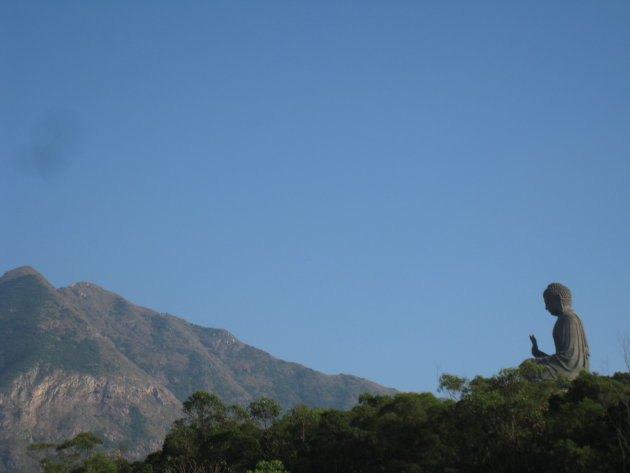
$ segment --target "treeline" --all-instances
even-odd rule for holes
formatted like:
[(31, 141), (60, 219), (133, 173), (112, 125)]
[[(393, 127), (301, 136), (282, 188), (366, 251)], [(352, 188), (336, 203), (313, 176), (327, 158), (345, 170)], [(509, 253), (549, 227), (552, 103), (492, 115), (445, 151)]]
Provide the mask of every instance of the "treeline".
[(80, 442), (38, 446), (53, 452), (42, 460), (43, 472), (102, 473), (389, 473), (588, 472), (630, 473), (630, 373), (618, 373), (611, 377), (584, 373), (572, 382), (564, 381), (529, 382), (521, 369), (507, 369), (493, 377), (467, 380), (448, 375), (442, 375), (440, 389), (448, 399), (439, 399), (429, 393), (403, 393), (392, 396), (362, 395), (352, 410), (315, 409), (300, 405), (281, 415), (280, 406), (272, 399), (262, 398), (245, 407), (224, 405), (216, 395), (197, 391), (183, 405), (183, 417), (174, 423), (160, 451), (151, 454), (143, 461), (129, 463), (120, 455), (102, 450), (96, 437), (83, 438)]

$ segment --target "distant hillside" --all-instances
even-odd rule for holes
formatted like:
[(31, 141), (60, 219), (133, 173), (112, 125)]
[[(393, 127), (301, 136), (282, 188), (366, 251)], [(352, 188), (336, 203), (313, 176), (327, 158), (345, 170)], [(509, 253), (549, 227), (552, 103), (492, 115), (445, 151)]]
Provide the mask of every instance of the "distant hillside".
[(27, 471), (32, 464), (24, 452), (30, 442), (55, 441), (70, 437), (81, 431), (92, 431), (115, 443), (123, 443), (133, 448), (131, 455), (140, 456), (158, 448), (170, 423), (179, 416), (181, 402), (197, 389), (217, 393), (227, 404), (246, 403), (262, 395), (277, 399), (285, 408), (302, 402), (310, 406), (346, 409), (354, 405), (360, 393), (392, 394), (396, 391), (350, 375), (326, 375), (298, 364), (283, 361), (238, 340), (227, 331), (193, 325), (179, 318), (134, 305), (121, 297), (90, 283), (83, 282), (55, 290), (34, 268), (24, 266), (8, 272), (0, 280), (0, 472)]

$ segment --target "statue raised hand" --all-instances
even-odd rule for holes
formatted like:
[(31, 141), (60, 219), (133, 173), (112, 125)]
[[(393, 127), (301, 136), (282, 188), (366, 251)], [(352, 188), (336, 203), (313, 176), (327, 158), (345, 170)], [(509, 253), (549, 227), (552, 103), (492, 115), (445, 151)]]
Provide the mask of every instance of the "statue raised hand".
[(534, 335), (529, 335), (532, 345), (531, 351), (533, 356), (537, 358), (550, 356), (544, 352), (540, 351), (538, 347), (537, 341)]

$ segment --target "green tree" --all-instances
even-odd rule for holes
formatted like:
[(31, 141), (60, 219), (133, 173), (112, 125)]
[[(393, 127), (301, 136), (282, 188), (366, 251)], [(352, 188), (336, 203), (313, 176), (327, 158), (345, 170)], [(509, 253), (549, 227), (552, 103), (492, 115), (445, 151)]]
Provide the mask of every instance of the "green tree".
[(627, 473), (630, 469), (630, 378), (619, 374), (612, 377), (598, 376), (594, 374), (584, 373), (572, 382), (568, 390), (550, 399), (549, 420), (549, 439), (550, 446), (546, 461), (558, 471), (589, 471)]
[(165, 440), (161, 451), (148, 457), (147, 462), (155, 471), (174, 472), (182, 471), (205, 472), (243, 471), (245, 466), (254, 464), (254, 460), (261, 457), (260, 440), (260, 430), (251, 420), (246, 410), (239, 406), (225, 406), (217, 395), (197, 390), (183, 404), (184, 417), (175, 421)]
[(312, 449), (313, 438), (318, 428), (321, 413), (321, 409), (312, 409), (303, 404), (297, 404), (289, 412), (275, 422), (265, 434), (269, 434), (264, 439), (266, 443), (264, 447), (264, 451), (267, 458), (275, 458), (283, 460), (284, 464), (292, 471), (307, 471), (303, 465), (310, 463), (309, 454)]
[(267, 397), (260, 397), (260, 398), (250, 403), (247, 409), (252, 418), (261, 423), (264, 429), (267, 429), (280, 414), (281, 410), (280, 404), (276, 401)]
[(183, 411), (185, 415), (184, 422), (187, 427), (198, 429), (204, 431), (214, 426), (223, 422), (227, 419), (227, 408), (222, 402), (220, 398), (215, 394), (202, 391), (195, 391), (183, 404)]
[(32, 444), (29, 448), (34, 451), (45, 452), (54, 449), (54, 453), (45, 455), (40, 461), (44, 473), (115, 473), (125, 471), (129, 466), (128, 462), (117, 452), (110, 449), (102, 449), (103, 440), (91, 432), (82, 432), (71, 439), (63, 441), (59, 444), (45, 443)]
[(247, 473), (290, 473), (285, 470), (282, 462), (278, 460), (266, 461), (263, 460), (258, 462), (254, 471), (248, 469)]
[(461, 386), (461, 400), (453, 405), (448, 417), (449, 435), (458, 451), (460, 467), (471, 472), (480, 471), (486, 472), (503, 471), (518, 472), (533, 471), (534, 465), (539, 465), (540, 450), (545, 448), (543, 436), (540, 434), (545, 431), (547, 403), (550, 394), (560, 392), (563, 386), (561, 382), (529, 382), (520, 369), (504, 369), (496, 376), (489, 378), (477, 377)]
[[(450, 394), (451, 399), (438, 399), (430, 393), (400, 393), (392, 397), (368, 394), (361, 395), (357, 406), (348, 411), (329, 409), (311, 409), (304, 405), (296, 406), (281, 417), (265, 408), (274, 404), (268, 401), (251, 403), (248, 412), (241, 408), (224, 406), (216, 396), (196, 392), (185, 404), (184, 417), (174, 423), (161, 451), (149, 456), (143, 464), (157, 473), (264, 473), (288, 470), (294, 473), (475, 473), (479, 472), (542, 473), (630, 473), (630, 373), (618, 373), (611, 377), (584, 373), (574, 380), (528, 381), (528, 367), (506, 369), (491, 378), (478, 376), (469, 380), (450, 375), (442, 375), (440, 388)], [(71, 442), (73, 451), (79, 452), (82, 442)]]

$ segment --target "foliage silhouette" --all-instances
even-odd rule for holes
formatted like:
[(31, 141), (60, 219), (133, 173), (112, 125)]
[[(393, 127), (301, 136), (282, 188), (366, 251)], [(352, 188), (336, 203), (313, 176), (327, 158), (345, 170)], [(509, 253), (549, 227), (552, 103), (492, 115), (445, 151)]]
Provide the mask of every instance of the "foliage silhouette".
[(469, 380), (450, 375), (441, 376), (440, 390), (448, 393), (451, 399), (439, 399), (429, 393), (402, 393), (392, 396), (364, 394), (352, 410), (317, 409), (298, 404), (280, 417), (276, 402), (264, 397), (252, 402), (247, 410), (237, 406), (227, 406), (214, 394), (197, 392), (184, 402), (183, 417), (174, 423), (160, 450), (133, 464), (113, 460), (100, 450), (96, 453), (98, 441), (85, 435), (57, 445), (49, 444), (33, 447), (75, 452), (66, 456), (66, 463), (83, 469), (92, 464), (102, 469), (52, 470), (56, 460), (43, 463), (46, 472), (108, 471), (112, 464), (119, 473), (263, 473), (280, 472), (303, 473), (421, 473), (474, 473), (478, 472), (547, 473), (563, 472), (630, 473), (630, 373), (618, 373), (611, 377), (584, 373), (571, 382), (563, 379), (533, 383), (526, 378), (527, 367), (502, 370), (497, 376)]

